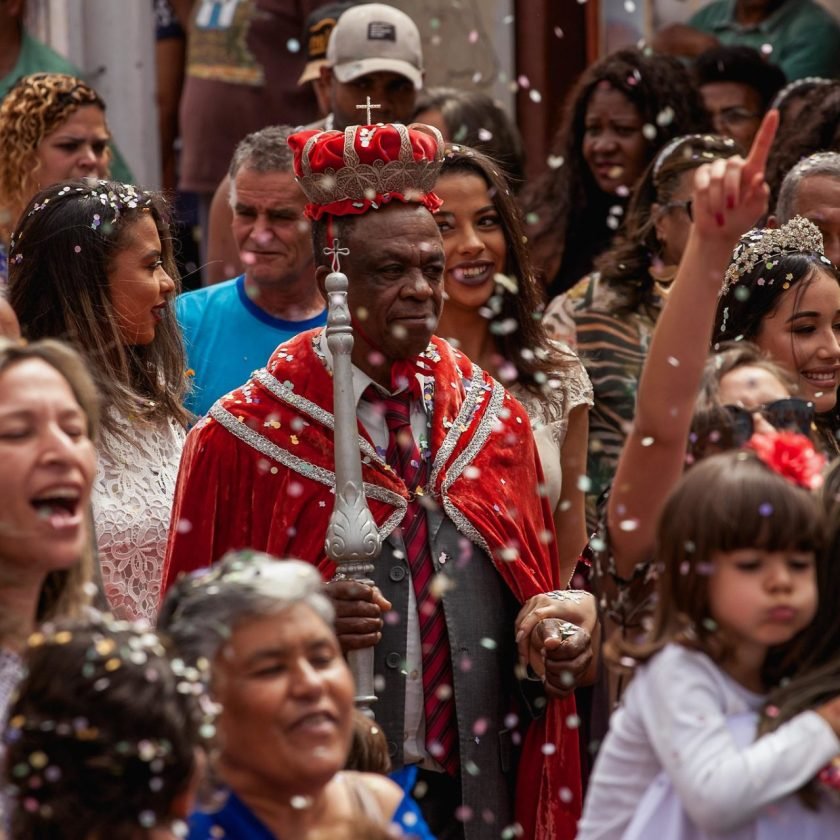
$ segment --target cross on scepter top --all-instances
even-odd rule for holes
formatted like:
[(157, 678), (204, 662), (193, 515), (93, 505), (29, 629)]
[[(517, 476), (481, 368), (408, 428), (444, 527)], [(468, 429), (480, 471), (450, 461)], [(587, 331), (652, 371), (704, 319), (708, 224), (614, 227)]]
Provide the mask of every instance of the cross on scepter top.
[(357, 110), (365, 109), (366, 111), (367, 125), (372, 125), (371, 110), (375, 109), (379, 109), (382, 107), (381, 104), (373, 104), (372, 105), (369, 94), (366, 98), (366, 104), (358, 104), (355, 106)]
[(332, 257), (331, 264), (331, 269), (334, 273), (340, 271), (340, 256), (346, 256), (350, 254), (349, 248), (343, 247), (340, 246), (340, 239), (336, 237), (336, 238), (332, 240), (332, 247), (326, 247), (322, 250), (324, 254)]

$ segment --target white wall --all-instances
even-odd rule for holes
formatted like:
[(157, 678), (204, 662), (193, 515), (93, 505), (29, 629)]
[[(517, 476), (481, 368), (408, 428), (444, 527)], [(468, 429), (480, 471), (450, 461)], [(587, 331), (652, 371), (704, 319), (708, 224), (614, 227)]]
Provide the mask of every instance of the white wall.
[(28, 0), (28, 24), (32, 33), (79, 67), (87, 81), (101, 94), (107, 105), (109, 126), (139, 185), (150, 188), (159, 186), (159, 145), (155, 96), (155, 45), (152, 9), (149, 0)]
[(427, 86), (454, 86), (468, 90), (477, 88), (493, 97), (512, 114), (514, 113), (514, 93), (510, 87), (514, 70), (515, 35), (513, 16), (514, 0), (385, 0), (388, 4), (401, 9), (413, 19), (419, 28), (423, 44)]

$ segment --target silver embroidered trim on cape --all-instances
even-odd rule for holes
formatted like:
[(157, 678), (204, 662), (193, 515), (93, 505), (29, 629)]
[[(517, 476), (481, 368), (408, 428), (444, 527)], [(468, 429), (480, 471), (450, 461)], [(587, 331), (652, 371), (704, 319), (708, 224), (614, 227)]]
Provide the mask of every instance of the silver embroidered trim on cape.
[(448, 431), (434, 460), (429, 485), (436, 487), (438, 475), (454, 450), (461, 436), (468, 425), (475, 408), (479, 396), (483, 391), (483, 372), (479, 366), (473, 363), (471, 374), (471, 381), (467, 390), (466, 397), (452, 425)]
[(441, 494), (445, 497), (448, 490), (454, 482), (468, 465), (477, 455), (488, 439), (502, 406), (506, 392), (501, 384), (494, 380), (489, 404), (469, 443), (455, 461), (448, 472), (441, 488)]
[[(298, 395), (277, 380), (267, 369), (263, 368), (252, 373), (252, 379), (264, 387), (280, 400), (292, 406), (302, 413), (311, 417), (327, 428), (334, 432), (334, 416), (316, 404)], [(358, 439), (362, 453), (385, 467), (385, 463), (370, 443), (360, 435)]]
[[(209, 415), (234, 436), (259, 452), (298, 474), (332, 488), (335, 487), (335, 472), (311, 464), (283, 449), (239, 420), (218, 402), (210, 410)], [(378, 529), (382, 539), (388, 536), (405, 515), (408, 503), (401, 496), (385, 488), (365, 482), (363, 486), (366, 497), (391, 505), (396, 509)]]

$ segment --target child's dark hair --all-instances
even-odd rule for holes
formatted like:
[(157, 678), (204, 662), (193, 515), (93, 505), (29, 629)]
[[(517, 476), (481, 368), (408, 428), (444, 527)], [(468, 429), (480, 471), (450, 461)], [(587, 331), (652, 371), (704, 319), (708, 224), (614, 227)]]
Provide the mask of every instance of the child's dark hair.
[(626, 656), (644, 662), (671, 641), (705, 652), (715, 661), (721, 661), (729, 653), (729, 644), (724, 632), (712, 619), (709, 597), (709, 580), (715, 553), (748, 549), (813, 552), (819, 556), (825, 543), (824, 520), (818, 499), (810, 492), (793, 484), (767, 467), (750, 451), (733, 451), (709, 457), (688, 471), (679, 481), (664, 508), (658, 525), (656, 551), (656, 607), (650, 629), (642, 639), (612, 641), (609, 657), (615, 661)]
[(353, 728), (350, 750), (344, 769), (386, 775), (392, 770), (388, 749), (388, 745), (384, 733), (377, 723), (358, 709), (354, 709), (353, 716)]
[(202, 730), (201, 684), (169, 660), (161, 641), (153, 631), (100, 617), (85, 623), (64, 623), (46, 627), (32, 636), (24, 659), (28, 672), (11, 707), (4, 739), (7, 745), (6, 780), (16, 795), (17, 806), (13, 813), (11, 838), (15, 840), (85, 840), (90, 837), (131, 840), (146, 836), (149, 829), (174, 823), (173, 800), (187, 789), (196, 771), (196, 751)]

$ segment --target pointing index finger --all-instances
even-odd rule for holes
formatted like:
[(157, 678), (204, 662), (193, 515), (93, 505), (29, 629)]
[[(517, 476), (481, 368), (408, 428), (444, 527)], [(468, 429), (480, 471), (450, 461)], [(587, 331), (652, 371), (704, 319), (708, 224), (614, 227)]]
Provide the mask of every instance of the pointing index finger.
[(779, 123), (779, 111), (774, 109), (767, 112), (756, 134), (744, 166), (744, 173), (749, 182), (758, 172), (764, 172), (770, 151)]

